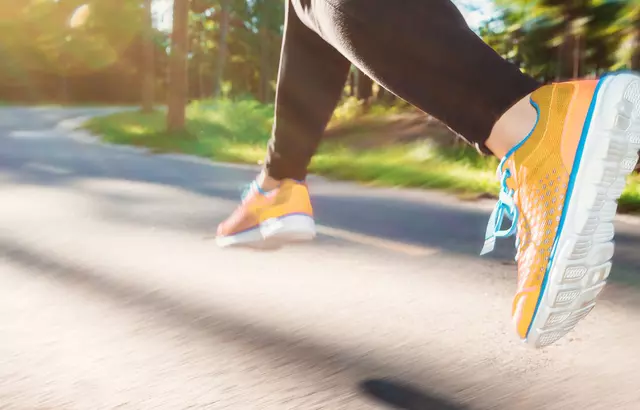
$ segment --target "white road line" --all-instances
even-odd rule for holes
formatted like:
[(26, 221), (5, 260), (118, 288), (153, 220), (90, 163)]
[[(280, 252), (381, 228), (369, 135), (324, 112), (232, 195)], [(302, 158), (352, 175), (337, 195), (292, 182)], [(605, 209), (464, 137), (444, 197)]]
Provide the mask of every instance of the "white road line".
[(53, 166), (45, 164), (29, 162), (24, 167), (28, 169), (34, 170), (47, 173), (61, 175), (66, 175), (71, 174), (71, 171), (65, 168)]

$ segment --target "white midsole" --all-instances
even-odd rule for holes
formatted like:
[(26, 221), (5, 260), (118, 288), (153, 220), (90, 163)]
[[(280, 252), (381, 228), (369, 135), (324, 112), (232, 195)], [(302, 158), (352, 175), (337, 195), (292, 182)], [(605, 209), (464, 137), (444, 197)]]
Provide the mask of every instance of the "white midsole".
[(273, 218), (265, 221), (255, 228), (238, 234), (227, 236), (217, 237), (216, 242), (218, 246), (223, 247), (238, 245), (256, 244), (261, 243), (266, 245), (270, 245), (264, 242), (277, 242), (283, 244), (289, 242), (299, 242), (313, 239), (316, 235), (316, 231), (314, 219), (311, 216), (303, 214), (295, 214), (277, 218)]

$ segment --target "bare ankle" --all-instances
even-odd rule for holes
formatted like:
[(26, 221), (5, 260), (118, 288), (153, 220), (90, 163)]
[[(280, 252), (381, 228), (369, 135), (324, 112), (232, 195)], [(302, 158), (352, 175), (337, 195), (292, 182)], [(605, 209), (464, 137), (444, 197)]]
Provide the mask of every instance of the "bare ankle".
[(493, 127), (491, 134), (485, 144), (498, 158), (504, 157), (509, 151), (526, 137), (531, 131), (535, 125), (537, 120), (537, 112), (530, 102), (530, 94), (519, 101), (500, 117)]
[(256, 180), (261, 189), (267, 191), (277, 188), (280, 184), (280, 181), (275, 179), (271, 177), (264, 171), (260, 173), (260, 174)]

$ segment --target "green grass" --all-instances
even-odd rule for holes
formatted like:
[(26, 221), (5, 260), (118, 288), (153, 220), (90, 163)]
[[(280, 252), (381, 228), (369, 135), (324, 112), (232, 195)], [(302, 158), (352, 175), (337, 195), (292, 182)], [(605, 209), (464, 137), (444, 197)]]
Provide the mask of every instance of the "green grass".
[[(85, 124), (85, 128), (102, 137), (107, 142), (148, 147), (156, 152), (177, 152), (195, 155), (221, 161), (256, 164), (264, 158), (272, 124), (273, 107), (251, 100), (223, 101), (203, 101), (192, 103), (187, 110), (187, 128), (184, 133), (171, 135), (165, 132), (165, 114), (161, 112), (146, 114), (139, 112), (125, 112), (91, 119)], [(361, 151), (333, 142), (324, 143), (310, 165), (311, 173), (337, 179), (357, 181), (374, 185), (441, 189), (460, 194), (496, 194), (499, 186), (495, 176), (497, 160), (491, 157), (481, 157), (471, 147), (445, 148), (426, 140), (418, 142), (376, 149)], [(620, 201), (621, 209), (627, 212), (640, 212), (640, 177), (633, 176)], [(347, 116), (345, 108), (338, 117), (343, 122)]]
[(619, 201), (619, 211), (627, 213), (640, 213), (640, 175), (633, 175), (629, 178), (629, 182)]

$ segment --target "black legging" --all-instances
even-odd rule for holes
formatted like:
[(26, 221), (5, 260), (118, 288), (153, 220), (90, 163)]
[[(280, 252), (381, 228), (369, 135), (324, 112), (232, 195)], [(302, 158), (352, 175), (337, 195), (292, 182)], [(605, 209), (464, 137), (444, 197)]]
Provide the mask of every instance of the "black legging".
[(385, 88), (422, 110), (434, 116), (483, 152), (488, 152), (484, 144), (496, 120), (516, 102), (540, 86), (535, 80), (525, 75), (514, 65), (504, 60), (472, 31), (455, 5), (450, 0), (288, 0), (284, 35), (276, 95), (274, 129), (265, 163), (268, 175), (276, 179), (291, 178), (302, 180), (340, 97), (352, 63)]

